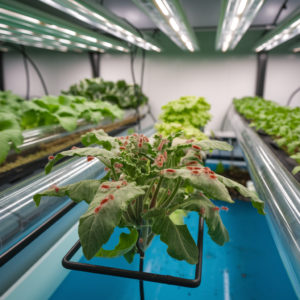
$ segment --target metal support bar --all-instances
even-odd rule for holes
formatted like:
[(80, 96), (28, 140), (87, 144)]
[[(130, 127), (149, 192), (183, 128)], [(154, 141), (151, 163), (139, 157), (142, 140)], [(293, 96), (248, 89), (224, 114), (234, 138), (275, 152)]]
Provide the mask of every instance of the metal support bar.
[(93, 78), (100, 77), (100, 52), (88, 52), (91, 64), (92, 70), (92, 74)]
[(4, 75), (3, 68), (4, 70), (3, 60), (4, 52), (2, 51), (0, 51), (0, 90), (3, 91), (4, 91)]
[(264, 88), (266, 71), (268, 57), (268, 53), (266, 52), (259, 52), (257, 55), (257, 71), (256, 86), (256, 90), (255, 94), (258, 96), (263, 97), (264, 92)]
[(292, 175), (283, 165), (259, 136), (248, 124), (242, 117), (233, 110), (229, 117), (244, 155), (250, 175), (254, 183), (257, 192), (259, 196), (266, 204), (266, 218), (271, 232), (282, 260), (298, 298), (300, 299), (300, 224), (300, 185)]

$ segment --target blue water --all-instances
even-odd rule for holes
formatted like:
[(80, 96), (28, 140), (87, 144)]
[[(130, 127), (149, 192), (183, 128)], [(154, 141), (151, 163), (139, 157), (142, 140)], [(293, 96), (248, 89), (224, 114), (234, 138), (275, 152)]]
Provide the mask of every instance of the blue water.
[[(222, 247), (215, 244), (207, 234), (207, 227), (205, 226), (203, 257), (202, 281), (200, 286), (195, 289), (145, 282), (145, 300), (164, 299), (201, 299), (250, 300), (285, 299), (292, 300), (297, 299), (287, 275), (270, 232), (265, 218), (257, 213), (250, 203), (238, 201), (230, 206), (229, 212), (221, 212), (223, 222), (230, 233), (230, 241)], [(87, 273), (72, 270), (50, 299), (54, 300), (77, 299), (98, 299), (139, 300), (139, 285), (137, 280), (128, 279)], [(169, 257), (166, 251), (166, 246), (156, 237), (146, 253), (145, 264), (145, 271), (162, 274), (168, 274), (193, 279), (195, 267), (183, 262), (179, 262)], [(88, 263), (93, 263), (121, 268), (138, 269), (138, 259), (137, 255), (132, 265), (128, 265), (123, 257), (114, 260), (96, 259), (88, 262), (83, 256), (79, 262)], [(194, 238), (196, 237), (198, 228), (198, 216), (192, 212), (185, 220)], [(106, 248), (111, 248), (117, 244), (121, 230), (117, 229)], [(221, 205), (221, 202), (215, 201), (215, 205)]]

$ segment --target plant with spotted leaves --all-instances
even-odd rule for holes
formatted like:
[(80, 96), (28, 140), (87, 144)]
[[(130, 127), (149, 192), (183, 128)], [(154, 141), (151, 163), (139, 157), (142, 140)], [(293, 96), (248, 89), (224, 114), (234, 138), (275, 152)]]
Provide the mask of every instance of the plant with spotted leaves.
[[(236, 188), (240, 193), (247, 197), (251, 197), (253, 205), (260, 214), (264, 214), (264, 203), (252, 192), (240, 185), (215, 173), (203, 165), (200, 150), (206, 151), (215, 149), (231, 151), (233, 147), (225, 142), (205, 140), (201, 141), (191, 140), (175, 145), (172, 141), (183, 133), (170, 134), (166, 139), (159, 135), (155, 135), (149, 139), (141, 133), (123, 137), (110, 137), (101, 130), (86, 133), (82, 138), (82, 142), (86, 147), (62, 152), (51, 159), (45, 169), (48, 174), (56, 162), (65, 156), (75, 156), (88, 157), (87, 161), (99, 160), (105, 165), (107, 172), (106, 176), (101, 180), (87, 180), (61, 187), (53, 186), (47, 190), (34, 196), (34, 200), (38, 206), (42, 196), (50, 196), (61, 197), (68, 195), (73, 201), (78, 202), (84, 201), (90, 205), (87, 212), (81, 216), (79, 223), (79, 235), (85, 257), (89, 259), (94, 257), (115, 258), (123, 255), (130, 264), (136, 253), (145, 252), (155, 235), (160, 235), (161, 241), (168, 245), (167, 251), (170, 256), (178, 260), (184, 260), (191, 264), (196, 264), (198, 260), (198, 248), (186, 225), (177, 224), (176, 219), (171, 217), (174, 212), (182, 210), (197, 212), (205, 221), (209, 229), (208, 233), (217, 244), (222, 245), (229, 241), (229, 235), (221, 220), (219, 210), (209, 199), (220, 200), (229, 203), (233, 203), (226, 187)], [(122, 233), (118, 245), (112, 250), (106, 250), (102, 247), (107, 243), (115, 227), (129, 228), (130, 234)], [(187, 194), (185, 188), (185, 183), (195, 188), (193, 193)], [(98, 143), (98, 147), (90, 146)]]

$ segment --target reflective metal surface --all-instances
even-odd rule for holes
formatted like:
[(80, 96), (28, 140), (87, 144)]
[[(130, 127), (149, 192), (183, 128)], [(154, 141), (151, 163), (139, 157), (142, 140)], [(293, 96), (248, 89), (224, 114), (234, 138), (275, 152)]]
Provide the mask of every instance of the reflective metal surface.
[(251, 177), (254, 183), (259, 196), (266, 204), (266, 217), (278, 250), (297, 295), (300, 299), (300, 185), (273, 154), (266, 144), (260, 138), (236, 112), (232, 110), (229, 118), (245, 157)]

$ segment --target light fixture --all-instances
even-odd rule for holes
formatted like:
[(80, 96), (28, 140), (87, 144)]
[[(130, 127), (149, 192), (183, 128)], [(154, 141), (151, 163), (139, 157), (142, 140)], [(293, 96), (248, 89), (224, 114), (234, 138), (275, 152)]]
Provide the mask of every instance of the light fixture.
[(255, 46), (255, 51), (258, 52), (265, 50), (266, 51), (272, 50), (274, 48), (299, 35), (300, 35), (300, 8), (297, 10), (282, 22), (273, 30), (265, 35)]
[(31, 31), (23, 29), (17, 29), (17, 31), (25, 34), (33, 35), (34, 33)]
[(162, 0), (155, 0), (161, 11), (165, 16), (168, 16), (169, 14), (169, 12), (165, 5), (163, 4)]
[[(39, 0), (53, 7), (73, 16), (78, 19), (95, 27), (105, 31), (115, 36), (145, 49), (147, 50), (146, 43), (149, 42), (154, 46), (158, 47), (160, 46), (149, 37), (140, 37), (138, 32), (129, 25), (121, 18), (114, 15), (103, 6), (99, 5), (88, 0)], [(164, 0), (156, 0), (162, 4)], [(122, 47), (121, 45), (116, 45), (113, 43), (114, 46)], [(132, 36), (132, 38), (128, 40), (128, 36)], [(151, 46), (148, 50), (152, 50)], [(117, 49), (116, 47), (111, 48)], [(165, 9), (167, 7), (163, 6)]]
[(198, 43), (195, 35), (186, 18), (183, 8), (178, 0), (132, 0), (144, 13), (148, 15), (150, 19), (154, 22), (159, 29), (163, 32), (179, 47), (183, 50), (187, 50), (193, 52), (199, 49)]
[[(121, 47), (128, 52), (127, 45), (123, 42), (91, 31), (74, 24), (64, 21), (60, 22), (58, 18), (53, 17), (47, 13), (39, 11), (29, 6), (13, 0), (0, 0), (0, 15), (1, 21), (0, 28), (6, 29), (2, 33), (2, 35), (13, 35), (16, 39), (20, 38), (20, 42), (29, 42), (34, 40), (43, 43), (47, 43), (47, 46), (54, 46), (56, 42), (61, 49), (61, 44), (68, 45), (68, 49), (78, 49), (75, 43), (84, 45), (84, 48), (91, 47), (97, 51), (103, 50), (108, 47), (117, 50), (117, 46)], [(107, 43), (108, 46), (105, 46), (101, 43)], [(24, 33), (24, 37), (20, 35)]]
[(106, 46), (104, 47), (109, 47), (109, 48), (113, 47), (113, 45), (109, 43), (105, 42), (102, 42), (102, 45)]
[(11, 11), (1, 8), (0, 9), (0, 14), (8, 15), (18, 19), (21, 19), (32, 23), (39, 24), (41, 23), (38, 19), (32, 18), (25, 15), (24, 15)]
[[(216, 49), (225, 52), (228, 50), (232, 50), (234, 49), (250, 26), (252, 22), (266, 0), (222, 0), (221, 12), (218, 26), (216, 42)], [(231, 37), (229, 41), (229, 36)]]
[(293, 52), (297, 53), (295, 52), (300, 52), (300, 47), (296, 48), (295, 49), (294, 47)]
[(4, 30), (0, 30), (0, 34), (11, 35), (12, 35), (12, 33), (8, 31)]

